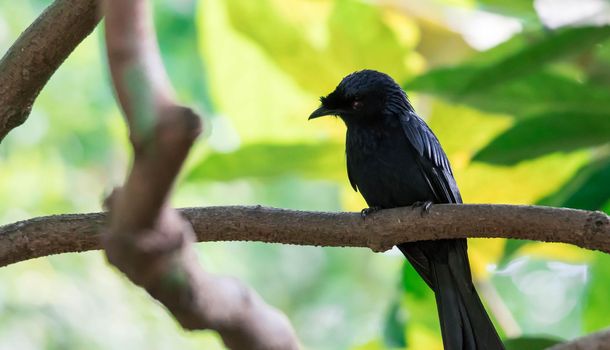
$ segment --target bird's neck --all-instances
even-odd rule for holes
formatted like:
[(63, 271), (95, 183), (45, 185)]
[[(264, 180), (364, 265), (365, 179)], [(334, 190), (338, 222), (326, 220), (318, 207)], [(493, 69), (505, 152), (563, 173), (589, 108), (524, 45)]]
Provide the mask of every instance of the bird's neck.
[(360, 123), (348, 124), (346, 135), (346, 148), (358, 153), (367, 154), (373, 154), (377, 152), (378, 148), (383, 146), (385, 140), (387, 140), (396, 131), (396, 127), (389, 127), (384, 123), (379, 122), (375, 123), (366, 124)]

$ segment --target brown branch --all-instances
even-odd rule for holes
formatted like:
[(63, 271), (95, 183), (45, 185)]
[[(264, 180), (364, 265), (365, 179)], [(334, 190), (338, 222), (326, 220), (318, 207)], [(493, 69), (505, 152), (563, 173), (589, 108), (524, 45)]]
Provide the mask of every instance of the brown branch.
[[(190, 208), (180, 209), (181, 213), (192, 225), (199, 241), (257, 241), (287, 244), (346, 247), (368, 247), (375, 251), (383, 251), (398, 243), (429, 239), (460, 238), (466, 237), (509, 238), (568, 243), (584, 248), (610, 253), (610, 218), (605, 213), (550, 207), (474, 204), (440, 204), (432, 206), (428, 214), (421, 218), (418, 210), (399, 208), (381, 211), (373, 214), (364, 220), (356, 213), (331, 213), (298, 211), (261, 207), (245, 207), (241, 206)], [(69, 252), (78, 252), (100, 248), (99, 233), (107, 217), (102, 213), (72, 214), (42, 217), (14, 223), (0, 227), (0, 266), (38, 257)]]
[(56, 0), (25, 30), (0, 61), (0, 142), (14, 128), (22, 124), (27, 118), (34, 102), (39, 93), (52, 75), (80, 42), (92, 32), (100, 19), (97, 13), (97, 0)]
[[(515, 238), (566, 243), (610, 253), (610, 218), (605, 213), (569, 209), (531, 206), (444, 204), (432, 206), (428, 214), (421, 218), (419, 209), (399, 208), (381, 211), (363, 219), (357, 213), (333, 213), (307, 212), (259, 207), (214, 207), (181, 209), (181, 213), (192, 225), (200, 241), (257, 241), (306, 245), (368, 247), (374, 250), (383, 250), (399, 243), (419, 240), (470, 237), (490, 237)], [(32, 219), (0, 227), (0, 266), (35, 257), (66, 252), (99, 249), (99, 231), (106, 219), (103, 213), (50, 216)], [(608, 349), (608, 332), (592, 335), (556, 346), (552, 350)]]
[(218, 331), (226, 345), (232, 349), (289, 350), (298, 348), (296, 336), (286, 317), (274, 308), (267, 306), (254, 291), (235, 280), (206, 274), (199, 265), (192, 244), (195, 238), (191, 225), (167, 203), (175, 179), (194, 141), (201, 131), (201, 121), (194, 112), (175, 103), (172, 88), (163, 66), (152, 23), (149, 0), (105, 0), (106, 39), (110, 68), (117, 96), (128, 122), (131, 142), (134, 149), (134, 164), (123, 188), (116, 191), (107, 203), (110, 209), (109, 227), (103, 236), (103, 244), (109, 261), (168, 308), (183, 327), (189, 329), (212, 329)]
[(559, 344), (552, 347), (546, 350), (610, 350), (610, 329), (606, 329), (601, 331), (584, 336), (571, 341)]

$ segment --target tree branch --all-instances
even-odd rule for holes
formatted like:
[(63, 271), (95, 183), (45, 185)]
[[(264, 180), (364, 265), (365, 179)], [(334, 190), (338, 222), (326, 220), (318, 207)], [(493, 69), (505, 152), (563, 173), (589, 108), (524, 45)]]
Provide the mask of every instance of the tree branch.
[(22, 124), (28, 117), (35, 99), (48, 80), (79, 43), (91, 33), (99, 21), (97, 0), (56, 0), (25, 30), (0, 61), (0, 142), (14, 128)]
[[(375, 251), (386, 250), (399, 243), (421, 240), (471, 237), (527, 239), (541, 241), (569, 243), (583, 248), (610, 253), (610, 218), (604, 213), (571, 209), (531, 206), (472, 204), (440, 204), (431, 206), (428, 214), (421, 218), (419, 209), (399, 208), (380, 211), (369, 216), (364, 220), (356, 213), (331, 213), (298, 211), (261, 207), (245, 207), (241, 206), (192, 208), (180, 209), (181, 213), (192, 225), (199, 241), (257, 241), (287, 244), (348, 247), (368, 247)], [(18, 222), (0, 227), (0, 266), (38, 257), (61, 253), (100, 249), (99, 231), (105, 226), (106, 217), (104, 213), (47, 216)]]
[(606, 329), (601, 331), (584, 336), (571, 341), (559, 344), (552, 347), (546, 350), (610, 350), (610, 329)]
[(130, 140), (134, 150), (134, 162), (123, 189), (116, 190), (106, 203), (110, 209), (108, 229), (104, 232), (102, 241), (109, 261), (117, 267), (135, 283), (146, 289), (149, 294), (166, 306), (180, 324), (187, 329), (212, 329), (218, 332), (227, 346), (232, 349), (273, 350), (292, 350), (298, 348), (296, 336), (287, 318), (277, 310), (265, 304), (253, 290), (233, 279), (209, 275), (199, 265), (192, 244), (195, 240), (192, 227), (178, 212), (169, 206), (168, 199), (175, 179), (194, 141), (201, 131), (200, 118), (191, 110), (176, 103), (173, 90), (163, 66), (153, 27), (149, 0), (105, 0), (106, 39), (110, 69), (116, 93), (130, 129)]

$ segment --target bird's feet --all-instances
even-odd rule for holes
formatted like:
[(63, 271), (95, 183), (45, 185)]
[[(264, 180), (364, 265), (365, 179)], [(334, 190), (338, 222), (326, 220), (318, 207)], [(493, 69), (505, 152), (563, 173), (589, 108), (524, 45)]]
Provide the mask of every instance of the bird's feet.
[(375, 206), (371, 207), (362, 209), (360, 214), (362, 218), (363, 219), (364, 219), (369, 215), (374, 213), (382, 209), (382, 208), (378, 206)]
[(423, 217), (427, 214), (428, 214), (429, 210), (433, 203), (432, 201), (420, 201), (413, 203), (411, 206), (412, 209), (421, 208), (420, 214), (422, 218)]

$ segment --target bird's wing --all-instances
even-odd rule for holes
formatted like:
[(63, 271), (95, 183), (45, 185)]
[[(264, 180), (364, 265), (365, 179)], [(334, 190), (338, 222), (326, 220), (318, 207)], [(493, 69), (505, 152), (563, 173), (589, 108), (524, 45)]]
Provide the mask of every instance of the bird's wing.
[[(453, 239), (449, 240), (422, 241), (397, 245), (427, 284), (435, 291), (443, 340), (446, 348), (458, 349), (505, 349), (502, 344), (475, 290), (471, 280), (471, 273), (468, 260), (466, 239)], [(406, 112), (400, 118), (403, 131), (413, 147), (419, 167), (438, 203), (462, 203), (461, 197), (447, 158), (437, 138), (425, 123), (413, 112)]]
[(418, 154), (419, 164), (424, 176), (435, 196), (436, 202), (441, 203), (461, 203), (462, 201), (460, 193), (452, 173), (448, 159), (437, 138), (424, 121), (411, 111), (400, 114), (400, 122), (403, 130), (407, 138)]
[(347, 173), (349, 181), (354, 191), (358, 192), (358, 188), (356, 183), (353, 178), (352, 173), (349, 156), (349, 151), (348, 153), (346, 148), (346, 157)]

